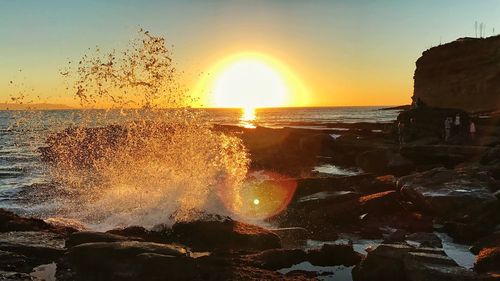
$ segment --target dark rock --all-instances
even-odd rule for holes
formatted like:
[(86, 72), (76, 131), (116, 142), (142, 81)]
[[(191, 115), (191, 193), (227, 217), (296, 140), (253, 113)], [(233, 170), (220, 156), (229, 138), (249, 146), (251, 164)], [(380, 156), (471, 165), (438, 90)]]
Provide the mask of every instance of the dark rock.
[(438, 164), (450, 168), (458, 164), (471, 162), (479, 160), (488, 148), (479, 146), (453, 145), (404, 145), (399, 152), (405, 157), (411, 160), (419, 166), (432, 165)]
[(403, 177), (398, 180), (398, 185), (401, 189), (401, 193), (407, 198), (425, 210), (444, 217), (453, 217), (466, 214), (485, 205), (494, 203), (498, 199), (491, 193), (490, 189), (494, 183), (486, 173), (474, 168), (465, 168), (453, 170), (449, 170), (442, 168), (438, 168), (432, 170)]
[(307, 252), (307, 259), (311, 264), (321, 266), (327, 266), (338, 265), (351, 266), (356, 264), (360, 262), (363, 256), (359, 253), (355, 252), (352, 245), (342, 244), (325, 244), (319, 249), (315, 250), (311, 250)]
[[(12, 252), (4, 251), (0, 251), (0, 270), (10, 271), (23, 272), (28, 272), (30, 271), (32, 267), (28, 265), (28, 259), (25, 255), (17, 254)], [(0, 280), (2, 280), (1, 277)]]
[(289, 228), (284, 228), (270, 229), (270, 232), (271, 231), (279, 236), (283, 247), (299, 245), (302, 245), (306, 243), (306, 240), (310, 238), (311, 234), (307, 229), (300, 227), (287, 227)]
[(491, 234), (476, 241), (471, 248), (471, 252), (477, 255), (483, 248), (489, 248), (494, 247), (500, 245), (500, 232), (498, 231)]
[(420, 247), (442, 248), (442, 242), (440, 238), (435, 234), (434, 233), (422, 232), (416, 232), (418, 233), (414, 233), (407, 235), (406, 240), (408, 240), (420, 243)]
[(378, 149), (364, 152), (358, 155), (356, 162), (357, 166), (364, 170), (364, 171), (381, 175), (389, 174), (400, 175), (404, 175), (414, 170), (415, 166), (412, 162), (399, 154), (392, 151), (388, 149)]
[(431, 280), (435, 281), (462, 280), (477, 280), (477, 275), (470, 271), (459, 266), (440, 249), (430, 248), (414, 248), (407, 245), (399, 244), (382, 244), (375, 249), (369, 252), (366, 258), (353, 269), (353, 281), (376, 280), (381, 280), (388, 281), (392, 280), (405, 281), (420, 281)]
[(235, 251), (240, 250), (264, 250), (276, 248), (281, 248), (281, 243), (280, 238), (273, 232), (257, 226), (231, 220), (232, 219), (226, 219), (219, 221), (207, 221), (201, 220), (186, 222), (181, 222), (175, 223), (172, 227), (172, 237), (175, 241), (189, 246), (196, 250), (202, 251), (209, 250)]
[(406, 231), (401, 229), (397, 229), (397, 230), (390, 234), (384, 241), (385, 244), (397, 243), (401, 243), (405, 242), (407, 233)]
[(121, 242), (105, 242), (87, 243), (72, 247), (69, 251), (69, 261), (74, 268), (82, 274), (86, 272), (95, 273), (100, 271), (120, 275), (124, 278), (128, 276), (132, 276), (137, 273), (137, 269), (134, 264), (137, 260), (137, 256), (141, 254), (149, 253), (162, 255), (170, 257), (180, 257), (187, 256), (188, 253), (186, 249), (179, 246), (147, 242), (127, 241)]
[(471, 271), (457, 265), (456, 262), (447, 256), (441, 253), (415, 252), (409, 252), (404, 258), (404, 265), (407, 281), (424, 281), (428, 280), (439, 281), (456, 281), (477, 280), (477, 276)]
[(389, 244), (387, 245), (383, 244), (368, 253), (367, 257), (359, 264), (353, 268), (352, 275), (354, 281), (382, 280), (386, 281), (395, 280), (402, 281), (407, 280), (404, 268), (404, 258), (413, 248), (409, 246), (400, 244)]
[(59, 259), (64, 253), (64, 238), (58, 234), (47, 232), (36, 232), (17, 231), (13, 232), (0, 233), (0, 251), (2, 260), (0, 263), (0, 269), (10, 271), (30, 272), (33, 267), (43, 264), (50, 263)]
[(298, 264), (307, 260), (307, 255), (305, 251), (300, 249), (271, 249), (247, 257), (254, 263), (256, 267), (267, 269), (274, 270), (291, 267), (293, 265)]
[(500, 274), (500, 246), (496, 245), (495, 247), (487, 248), (483, 248), (479, 253), (476, 258), (474, 266), (474, 270), (480, 273), (489, 273)]
[(55, 226), (47, 223), (42, 220), (34, 218), (27, 218), (19, 216), (11, 212), (7, 211), (3, 209), (0, 209), (0, 232), (19, 231), (37, 231), (44, 230), (51, 231), (57, 233), (65, 234), (75, 232), (76, 230), (72, 228), (66, 227)]
[(78, 232), (72, 233), (66, 241), (65, 244), (66, 247), (69, 248), (82, 244), (88, 243), (101, 242), (117, 242), (130, 240), (129, 238), (122, 236), (109, 233), (97, 232), (87, 231)]

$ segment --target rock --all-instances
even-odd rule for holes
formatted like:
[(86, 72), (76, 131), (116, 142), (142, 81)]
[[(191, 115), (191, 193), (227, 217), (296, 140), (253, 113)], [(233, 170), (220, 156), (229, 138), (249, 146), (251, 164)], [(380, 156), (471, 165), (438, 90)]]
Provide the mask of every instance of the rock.
[(498, 231), (491, 234), (476, 241), (471, 248), (471, 252), (477, 255), (483, 248), (489, 248), (494, 247), (500, 245), (500, 231)]
[(420, 252), (409, 252), (404, 258), (404, 265), (407, 281), (424, 281), (428, 280), (439, 281), (456, 281), (477, 280), (477, 276), (471, 271), (457, 265), (455, 261), (443, 254)]
[(425, 105), (444, 108), (458, 108), (470, 112), (499, 110), (500, 106), (498, 99), (500, 92), (500, 83), (497, 78), (500, 75), (500, 71), (497, 66), (500, 62), (498, 51), (500, 47), (500, 35), (487, 38), (462, 38), (452, 42), (434, 47), (426, 50), (416, 63), (414, 90), (414, 99), (419, 98)]
[(161, 244), (149, 242), (127, 241), (119, 242), (102, 242), (88, 243), (75, 246), (70, 249), (68, 257), (71, 264), (75, 269), (81, 273), (90, 272), (111, 272), (114, 274), (123, 274), (124, 276), (133, 275), (137, 270), (134, 264), (137, 260), (137, 256), (141, 254), (149, 253), (162, 255), (170, 257), (180, 257), (187, 256), (188, 252), (185, 248), (178, 246), (165, 244)]
[(273, 270), (279, 270), (277, 269), (287, 268), (305, 261), (307, 260), (307, 255), (305, 251), (300, 249), (270, 249), (250, 256), (247, 258), (251, 259), (255, 266), (261, 268)]
[(303, 206), (303, 205), (326, 204), (335, 203), (349, 200), (356, 199), (360, 197), (359, 193), (352, 191), (347, 190), (343, 191), (324, 191), (301, 197), (297, 199), (296, 204)]
[(481, 273), (489, 273), (500, 274), (500, 246), (496, 245), (495, 247), (487, 248), (483, 248), (479, 253), (476, 258), (474, 266), (474, 271)]
[(12, 232), (0, 233), (0, 256), (2, 261), (0, 263), (0, 269), (9, 271), (13, 270), (23, 272), (30, 272), (33, 267), (43, 264), (47, 264), (59, 259), (64, 253), (64, 237), (50, 232), (16, 231)]
[(414, 233), (407, 235), (406, 240), (417, 242), (420, 244), (420, 247), (425, 247), (442, 248), (442, 242), (440, 238), (435, 234), (434, 233), (422, 232), (416, 232), (418, 233)]
[(55, 226), (47, 223), (40, 219), (32, 218), (27, 218), (19, 216), (9, 211), (3, 210), (5, 209), (0, 209), (0, 232), (19, 231), (35, 231), (44, 230), (51, 231), (57, 233), (65, 234), (75, 232), (76, 230), (72, 228), (59, 226)]
[(279, 236), (270, 231), (260, 227), (228, 219), (218, 221), (214, 220), (210, 221), (199, 220), (187, 222), (177, 222), (172, 227), (172, 239), (177, 242), (187, 245), (198, 251), (215, 250), (227, 251), (248, 250), (264, 250), (282, 247)]
[[(0, 270), (10, 271), (23, 272), (28, 272), (30, 271), (32, 267), (28, 265), (28, 259), (25, 255), (17, 254), (12, 252), (4, 251), (0, 251)], [(2, 280), (1, 277), (0, 280)]]
[(377, 149), (375, 150), (370, 150), (362, 153), (358, 155), (356, 159), (356, 163), (358, 167), (367, 172), (373, 173), (381, 175), (389, 174), (400, 175), (404, 175), (414, 170), (415, 166), (412, 162), (399, 154), (392, 151), (388, 149)]
[(442, 144), (438, 145), (419, 145), (421, 146), (404, 145), (400, 151), (403, 156), (411, 160), (419, 166), (432, 165), (436, 166), (438, 164), (447, 167), (452, 167), (461, 163), (467, 163), (479, 160), (488, 149), (488, 147), (459, 145), (447, 145)]
[(66, 241), (65, 244), (66, 247), (69, 248), (82, 244), (88, 243), (101, 242), (117, 242), (131, 240), (129, 238), (122, 236), (109, 233), (97, 232), (87, 231), (78, 232), (72, 233)]
[(466, 168), (451, 170), (440, 168), (403, 177), (398, 180), (398, 185), (401, 189), (401, 194), (425, 210), (444, 217), (455, 217), (469, 213), (486, 205), (495, 203), (497, 199), (490, 190), (494, 182), (487, 174), (479, 170), (472, 168)]
[(367, 257), (359, 264), (355, 266), (352, 272), (354, 281), (375, 280), (381, 280), (388, 281), (392, 280), (405, 281), (422, 281), (431, 280), (435, 281), (464, 280), (477, 280), (477, 275), (473, 272), (459, 266), (440, 249), (430, 248), (414, 248), (407, 245), (399, 244), (383, 244), (368, 253)]
[(270, 231), (271, 231), (279, 236), (283, 247), (299, 245), (303, 245), (307, 242), (305, 241), (310, 238), (311, 234), (307, 229), (300, 227), (286, 227), (288, 228), (284, 228), (270, 229)]
[(0, 280), (13, 281), (32, 281), (33, 279), (29, 274), (17, 272), (0, 271)]
[(311, 264), (319, 266), (327, 266), (338, 265), (351, 266), (359, 263), (363, 257), (360, 253), (355, 252), (352, 245), (342, 244), (325, 244), (319, 249), (315, 250), (311, 250), (307, 252), (307, 259)]
[(368, 195), (363, 196), (358, 199), (361, 209), (361, 213), (376, 214), (382, 214), (393, 213), (402, 209), (399, 203), (399, 193), (393, 190), (388, 191), (380, 192)]
[(386, 281), (395, 280), (401, 281), (406, 280), (406, 275), (404, 269), (404, 258), (413, 248), (409, 246), (400, 244), (383, 244), (368, 253), (367, 257), (359, 264), (352, 269), (352, 276), (354, 281), (382, 280)]

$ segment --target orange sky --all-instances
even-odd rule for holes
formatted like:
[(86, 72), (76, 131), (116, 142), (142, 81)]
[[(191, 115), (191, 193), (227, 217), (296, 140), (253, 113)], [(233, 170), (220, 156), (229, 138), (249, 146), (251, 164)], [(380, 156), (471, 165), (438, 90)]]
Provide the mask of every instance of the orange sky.
[(246, 52), (259, 53), (272, 58), (300, 80), (308, 92), (308, 101), (290, 105), (297, 106), (388, 105), (409, 104), (413, 88), (413, 74), (416, 60), (426, 48), (464, 36), (474, 36), (474, 21), (484, 22), (487, 26), (487, 34), (491, 35), (496, 25), (500, 31), (500, 6), (496, 0), (472, 1), (463, 0), (421, 1), (367, 1), (327, 0), (309, 1), (282, 0), (270, 1), (155, 1), (99, 1), (84, 3), (51, 0), (45, 1), (7, 1), (0, 10), (0, 103), (7, 101), (10, 95), (21, 91), (37, 102), (76, 104), (71, 94), (65, 91), (65, 84), (59, 73), (69, 60), (75, 61), (97, 45), (106, 50), (123, 48), (135, 35), (139, 25), (155, 34), (166, 38), (169, 45), (173, 45), (174, 59), (184, 74), (185, 83), (192, 89), (196, 89), (200, 78), (211, 72), (220, 61), (235, 54)]

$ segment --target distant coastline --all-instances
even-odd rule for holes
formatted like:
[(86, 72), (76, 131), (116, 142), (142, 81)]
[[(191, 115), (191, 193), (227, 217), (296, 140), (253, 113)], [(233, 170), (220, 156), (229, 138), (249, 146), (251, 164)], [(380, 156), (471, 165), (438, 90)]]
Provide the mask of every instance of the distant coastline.
[(31, 104), (27, 104), (7, 103), (0, 103), (0, 110), (28, 110), (26, 109), (35, 110), (62, 110), (75, 109), (75, 108), (62, 104), (39, 103)]

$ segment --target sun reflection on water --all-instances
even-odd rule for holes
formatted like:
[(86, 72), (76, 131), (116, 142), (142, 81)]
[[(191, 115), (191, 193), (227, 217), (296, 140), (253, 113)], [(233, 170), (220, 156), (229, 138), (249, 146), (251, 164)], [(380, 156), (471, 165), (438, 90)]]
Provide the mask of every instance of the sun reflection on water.
[(240, 119), (240, 125), (246, 128), (256, 128), (254, 122), (256, 119), (256, 109), (252, 107), (245, 107), (247, 108), (242, 108), (242, 111)]

